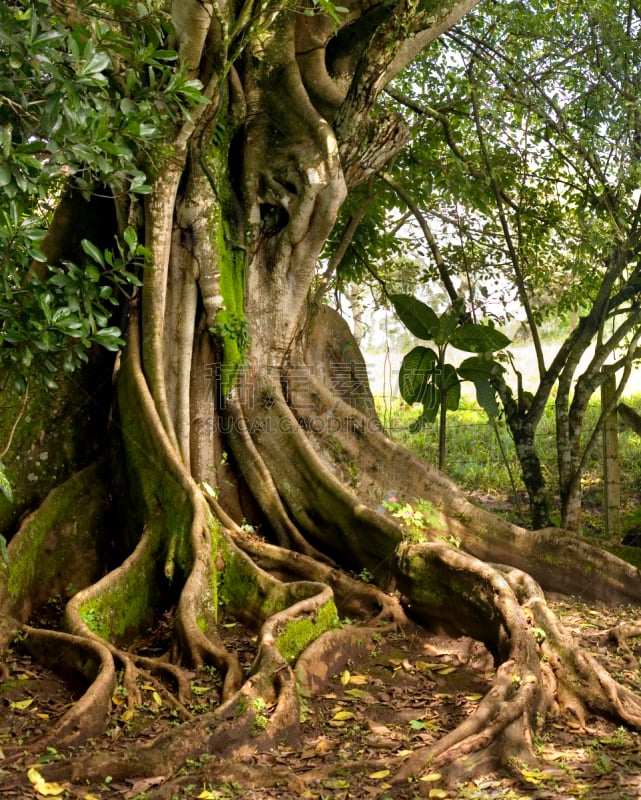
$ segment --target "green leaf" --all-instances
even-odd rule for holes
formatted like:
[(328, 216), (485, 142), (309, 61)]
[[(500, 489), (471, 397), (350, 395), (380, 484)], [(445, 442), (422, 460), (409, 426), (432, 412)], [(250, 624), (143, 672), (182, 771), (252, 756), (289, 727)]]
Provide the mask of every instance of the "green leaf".
[(401, 395), (408, 404), (419, 402), (424, 402), (424, 397), (428, 386), (434, 383), (435, 377), (435, 368), (438, 358), (434, 350), (423, 346), (416, 346), (403, 359), (399, 374), (399, 387)]
[(422, 399), (423, 407), (419, 421), (419, 423), (433, 423), (437, 418), (440, 406), (440, 394), (437, 387), (433, 384), (429, 384), (426, 388)]
[(461, 387), (456, 368), (450, 364), (446, 364), (444, 367), (443, 387), (445, 392), (445, 404), (447, 409), (453, 411), (457, 410), (460, 402), (461, 391)]
[(123, 237), (130, 250), (131, 251), (135, 251), (138, 243), (138, 238), (135, 229), (130, 226), (124, 230)]
[(80, 74), (84, 75), (100, 73), (111, 66), (111, 61), (109, 55), (103, 52), (97, 52), (84, 64)]
[(462, 361), (458, 368), (459, 375), (462, 379), (472, 381), (488, 381), (493, 375), (497, 375), (504, 371), (503, 367), (499, 363), (488, 357), (478, 356), (473, 356)]
[(441, 316), (438, 321), (438, 325), (433, 337), (435, 342), (439, 345), (444, 345), (451, 342), (451, 338), (461, 319), (461, 306), (457, 304), (446, 310)]
[(400, 319), (412, 334), (422, 339), (432, 340), (438, 328), (439, 320), (434, 310), (418, 299), (410, 295), (398, 294), (390, 295), (390, 299)]
[(99, 269), (95, 265), (91, 264), (87, 264), (86, 269), (86, 274), (90, 281), (96, 283), (100, 281), (101, 274)]
[(497, 401), (495, 392), (491, 385), (486, 381), (480, 380), (474, 381), (476, 392), (477, 402), (490, 418), (494, 418), (498, 417), (500, 410)]
[(14, 497), (12, 488), (5, 471), (4, 465), (2, 461), (0, 461), (0, 490), (5, 497), (10, 503), (14, 503)]
[(104, 258), (101, 250), (94, 245), (93, 243), (86, 239), (81, 240), (81, 245), (85, 253), (91, 257), (98, 264), (103, 267), (105, 266)]
[(473, 323), (466, 323), (454, 331), (450, 340), (451, 345), (466, 352), (482, 353), (500, 350), (510, 344), (511, 340), (504, 334), (492, 327)]
[(0, 165), (0, 187), (6, 186), (11, 182), (12, 178), (12, 173), (9, 167), (5, 162)]
[(124, 340), (120, 337), (121, 331), (118, 327), (112, 327), (108, 328), (104, 328), (92, 337), (92, 340), (106, 349), (112, 351), (116, 351), (125, 344)]

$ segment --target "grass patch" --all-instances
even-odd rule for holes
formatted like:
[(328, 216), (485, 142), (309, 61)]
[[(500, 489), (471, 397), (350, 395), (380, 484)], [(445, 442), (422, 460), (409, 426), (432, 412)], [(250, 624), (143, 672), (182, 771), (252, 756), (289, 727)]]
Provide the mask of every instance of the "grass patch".
[[(446, 468), (447, 475), (468, 492), (490, 495), (496, 499), (498, 512), (527, 523), (527, 497), (513, 441), (505, 422), (500, 418), (494, 427), (474, 400), (463, 398), (459, 410), (448, 414)], [(619, 422), (619, 454), (622, 502), (621, 506), (623, 534), (641, 530), (641, 437)], [(418, 407), (411, 407), (398, 398), (384, 402), (380, 400), (379, 415), (392, 439), (433, 464), (438, 464), (438, 422), (412, 433), (411, 427), (418, 415)], [(603, 506), (603, 465), (601, 444), (597, 443), (582, 482), (585, 528), (592, 534), (604, 535)], [(537, 430), (536, 443), (546, 482), (553, 500), (553, 508), (558, 509), (558, 476), (554, 405), (549, 403)], [(585, 442), (594, 428), (600, 413), (600, 402), (595, 398), (586, 409), (583, 438)], [(641, 394), (624, 399), (627, 404), (641, 414)]]

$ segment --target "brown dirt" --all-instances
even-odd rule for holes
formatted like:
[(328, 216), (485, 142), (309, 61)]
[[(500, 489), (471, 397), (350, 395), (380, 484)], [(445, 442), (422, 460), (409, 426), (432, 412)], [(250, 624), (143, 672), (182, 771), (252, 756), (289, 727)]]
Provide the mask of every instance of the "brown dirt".
[[(49, 747), (42, 752), (33, 744), (64, 712), (81, 690), (66, 685), (59, 676), (34, 664), (18, 643), (10, 654), (11, 677), (0, 685), (0, 783), (3, 798), (35, 798), (50, 790), (65, 798), (159, 800), (163, 798), (246, 798), (250, 800), (309, 798), (314, 800), (446, 798), (465, 800), (575, 798), (590, 800), (638, 800), (641, 796), (641, 736), (590, 716), (584, 729), (576, 720), (559, 716), (546, 730), (552, 731), (535, 744), (543, 765), (542, 771), (515, 768), (513, 775), (494, 775), (448, 787), (426, 763), (424, 772), (408, 782), (393, 784), (394, 773), (408, 754), (452, 729), (475, 705), (488, 688), (493, 670), (492, 658), (483, 645), (468, 638), (453, 638), (409, 625), (405, 630), (381, 634), (368, 654), (331, 677), (316, 697), (301, 697), (302, 739), (296, 746), (280, 744), (269, 752), (257, 752), (250, 742), (234, 761), (220, 762), (215, 755), (204, 754), (199, 760), (185, 764), (178, 774), (117, 784), (106, 776), (101, 784), (46, 783), (48, 765), (95, 752), (125, 753), (130, 748), (139, 748), (178, 721), (178, 712), (164, 701), (160, 684), (140, 682), (143, 703), (129, 712), (124, 698), (116, 694), (108, 733), (69, 754)], [(564, 599), (553, 604), (562, 619), (623, 683), (641, 691), (640, 642), (631, 653), (617, 652), (606, 632), (617, 623), (636, 621), (638, 610), (593, 608)], [(209, 710), (218, 703), (220, 687), (214, 670), (204, 669), (192, 674), (193, 699), (188, 709), (194, 714)], [(230, 646), (238, 652), (247, 670), (253, 661), (252, 633), (233, 620), (220, 623)], [(138, 651), (157, 656), (166, 645), (167, 625), (162, 619), (146, 640), (138, 643)], [(39, 785), (28, 781), (28, 770), (35, 767), (45, 782)], [(271, 708), (259, 709), (261, 724), (268, 725)], [(39, 616), (39, 624), (58, 610), (50, 607)]]

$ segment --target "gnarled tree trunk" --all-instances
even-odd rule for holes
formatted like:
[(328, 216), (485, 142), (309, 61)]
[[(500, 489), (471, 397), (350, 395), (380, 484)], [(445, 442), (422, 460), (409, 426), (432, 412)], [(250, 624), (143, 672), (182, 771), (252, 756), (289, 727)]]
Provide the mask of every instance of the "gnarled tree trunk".
[[(177, 708), (190, 698), (187, 667), (210, 664), (222, 675), (220, 706), (169, 731), (148, 747), (111, 760), (95, 757), (74, 765), (71, 773), (80, 779), (164, 774), (204, 751), (228, 753), (254, 729), (257, 697), (275, 705), (268, 727), (251, 741), (261, 747), (296, 732), (299, 717), (296, 685), (315, 641), (343, 646), (346, 634), (336, 629), (337, 606), (379, 611), (378, 622), (402, 624), (405, 606), (420, 621), (436, 621), (485, 641), (498, 661), (494, 685), (474, 715), (432, 747), (407, 761), (397, 778), (420, 774), (428, 763), (450, 764), (465, 755), (479, 768), (516, 757), (533, 761), (532, 736), (560, 687), (577, 701), (641, 728), (641, 703), (578, 650), (546, 606), (542, 589), (579, 593), (608, 602), (639, 602), (641, 591), (637, 569), (555, 530), (527, 533), (475, 507), (442, 475), (389, 441), (377, 423), (355, 346), (330, 311), (307, 306), (318, 257), (348, 189), (383, 165), (406, 140), (402, 121), (374, 107), (379, 92), (414, 55), (474, 5), (474, 0), (415, 4), (351, 4), (337, 24), (313, 8), (311, 16), (277, 5), (233, 9), (189, 0), (175, 0), (174, 20), (181, 59), (202, 81), (210, 101), (178, 129), (143, 209), (145, 240), (154, 260), (130, 309), (127, 345), (116, 367), (110, 470), (102, 460), (64, 482), (12, 536), (2, 574), (3, 645), (20, 629), (34, 652), (45, 658), (57, 641), (68, 655), (68, 669), (83, 669), (90, 688), (40, 744), (83, 741), (103, 726), (119, 679), (132, 705), (139, 699), (138, 675), (152, 671), (173, 680)], [(72, 589), (65, 585), (64, 631), (45, 631), (28, 625), (30, 609), (46, 599), (29, 566), (50, 557), (53, 532), (60, 542), (72, 536), (105, 570), (85, 569)], [(438, 527), (426, 531), (423, 542), (412, 542), (380, 503), (390, 496), (428, 499), (438, 510), (449, 544)], [(257, 630), (256, 658), (249, 674), (221, 640), (218, 613), (223, 608)], [(168, 659), (144, 657), (127, 647), (154, 615), (172, 611), (173, 640)], [(123, 511), (109, 559), (102, 559), (96, 521), (113, 504)], [(342, 569), (369, 570), (379, 588), (353, 581)], [(261, 525), (261, 538), (240, 529), (244, 518)], [(91, 486), (85, 505), (72, 501)], [(49, 593), (58, 596), (62, 580), (54, 580)], [(543, 644), (533, 633), (534, 627), (546, 631)], [(331, 341), (321, 332), (332, 325)]]

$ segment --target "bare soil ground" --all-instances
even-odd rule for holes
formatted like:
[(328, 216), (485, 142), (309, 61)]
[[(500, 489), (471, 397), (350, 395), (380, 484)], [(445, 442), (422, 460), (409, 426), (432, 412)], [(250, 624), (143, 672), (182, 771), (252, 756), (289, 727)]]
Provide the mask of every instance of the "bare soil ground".
[[(179, 714), (163, 697), (162, 686), (154, 681), (140, 683), (144, 702), (131, 711), (118, 691), (114, 697), (111, 724), (106, 734), (71, 753), (34, 746), (34, 742), (54, 724), (81, 689), (68, 686), (58, 675), (33, 663), (19, 643), (10, 654), (11, 677), (0, 684), (0, 795), (7, 800), (51, 796), (89, 800), (115, 798), (150, 800), (165, 798), (246, 798), (250, 800), (353, 799), (410, 800), (414, 798), (457, 798), (464, 800), (579, 798), (586, 800), (638, 800), (641, 796), (641, 735), (593, 717), (583, 727), (575, 718), (560, 715), (549, 721), (536, 747), (544, 765), (540, 771), (514, 766), (513, 774), (495, 774), (473, 779), (464, 776), (456, 786), (449, 785), (427, 763), (422, 773), (406, 783), (393, 783), (395, 772), (408, 754), (452, 729), (464, 716), (470, 714), (488, 687), (493, 668), (492, 658), (483, 645), (469, 638), (455, 638), (409, 625), (405, 630), (381, 634), (367, 653), (331, 677), (316, 697), (301, 696), (302, 740), (294, 746), (282, 744), (267, 752), (258, 752), (250, 741), (233, 762), (205, 753), (197, 760), (186, 763), (178, 774), (118, 783), (106, 776), (100, 784), (55, 782), (46, 779), (48, 766), (89, 753), (108, 751), (125, 754), (128, 749), (142, 747), (169, 726), (178, 724)], [(637, 621), (638, 609), (623, 607), (617, 609), (593, 608), (567, 598), (555, 600), (554, 606), (564, 621), (620, 680), (641, 692), (641, 641), (631, 653), (618, 652), (607, 632), (618, 623)], [(218, 703), (219, 684), (214, 670), (193, 672), (191, 714), (199, 714)], [(222, 624), (230, 647), (235, 647), (249, 668), (253, 659), (252, 634), (231, 620)], [(157, 655), (167, 646), (168, 629), (162, 619), (146, 640), (138, 643), (139, 651)], [(258, 709), (257, 726), (269, 726), (270, 707)], [(59, 610), (51, 607), (40, 614), (40, 625)]]

